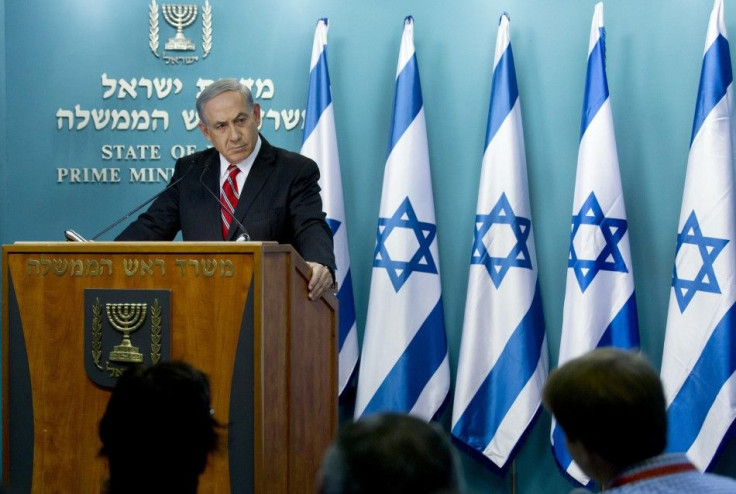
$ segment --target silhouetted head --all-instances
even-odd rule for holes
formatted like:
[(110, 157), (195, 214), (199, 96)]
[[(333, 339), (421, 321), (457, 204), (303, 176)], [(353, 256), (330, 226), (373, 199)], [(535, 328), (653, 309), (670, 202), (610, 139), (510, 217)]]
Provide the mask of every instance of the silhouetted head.
[(98, 429), (103, 445), (100, 454), (108, 458), (110, 469), (110, 494), (137, 492), (196, 492), (199, 476), (205, 469), (209, 453), (215, 450), (217, 443), (216, 422), (211, 411), (209, 381), (204, 373), (183, 362), (168, 362), (146, 367), (132, 367), (121, 376), (114, 389)]
[(449, 494), (459, 492), (459, 475), (451, 445), (445, 433), (438, 426), (408, 415), (392, 414), (378, 414), (364, 418), (341, 429), (336, 440), (325, 456), (320, 475), (320, 494), (390, 494), (397, 493)]
[[(543, 401), (565, 433), (571, 454), (585, 472), (594, 479), (604, 482), (615, 472), (663, 452), (666, 446), (667, 432), (666, 404), (662, 385), (658, 374), (642, 355), (636, 352), (607, 347), (598, 349), (572, 360), (550, 373), (543, 391)], [(607, 472), (588, 471), (591, 467), (585, 465), (591, 460), (602, 460), (608, 464)], [(576, 458), (578, 447), (582, 445), (591, 458)], [(593, 465), (593, 470), (602, 470)]]

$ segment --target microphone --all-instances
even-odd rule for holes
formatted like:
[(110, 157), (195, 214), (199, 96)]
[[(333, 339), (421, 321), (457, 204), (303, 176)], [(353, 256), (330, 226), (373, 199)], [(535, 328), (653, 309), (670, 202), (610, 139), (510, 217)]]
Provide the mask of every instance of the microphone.
[(71, 229), (68, 229), (64, 232), (66, 240), (70, 242), (88, 242), (88, 240), (79, 234), (75, 231)]
[[(222, 201), (220, 197), (213, 192), (203, 181), (203, 177), (205, 173), (209, 168), (210, 164), (207, 163), (199, 177), (199, 181), (203, 188), (217, 201), (221, 208), (226, 208)], [(237, 242), (246, 242), (251, 240), (250, 236), (247, 230), (243, 224), (232, 214), (232, 221), (234, 221), (242, 233), (234, 240)]]
[(96, 234), (89, 240), (83, 237), (72, 229), (65, 230), (65, 238), (71, 242), (88, 242), (97, 240), (102, 235), (107, 232), (156, 199), (165, 192), (183, 180), (185, 176), (189, 173), (194, 166), (193, 162), (182, 175), (176, 180), (170, 183), (163, 189), (151, 197), (105, 228)]

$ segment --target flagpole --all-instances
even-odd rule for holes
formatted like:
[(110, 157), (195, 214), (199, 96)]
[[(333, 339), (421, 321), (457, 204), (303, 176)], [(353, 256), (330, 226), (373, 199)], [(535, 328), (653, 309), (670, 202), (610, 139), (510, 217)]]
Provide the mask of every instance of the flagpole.
[(516, 465), (516, 459), (512, 460), (511, 469), (511, 494), (516, 494), (516, 482), (517, 478)]

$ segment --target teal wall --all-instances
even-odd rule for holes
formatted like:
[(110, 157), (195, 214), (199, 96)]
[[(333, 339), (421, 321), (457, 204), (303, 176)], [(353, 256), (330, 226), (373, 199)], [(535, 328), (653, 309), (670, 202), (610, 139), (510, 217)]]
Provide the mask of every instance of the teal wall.
[[(4, 0), (2, 4), (3, 8), (0, 11), (0, 111), (0, 115), (7, 115), (6, 98), (6, 69), (5, 30), (5, 11)], [(0, 191), (7, 191), (6, 172), (6, 143), (7, 139), (6, 132), (6, 118), (0, 118)], [(5, 217), (1, 212), (5, 210), (3, 207), (0, 211), (0, 241), (5, 242), (3, 232), (4, 231)], [(4, 199), (0, 198), (0, 203), (4, 203)], [(1, 192), (0, 197), (6, 195)]]
[[(304, 109), (314, 25), (318, 17), (329, 17), (329, 62), (341, 159), (359, 329), (364, 326), (383, 171), (386, 158), (395, 71), (403, 20), (409, 13), (415, 17), (415, 39), (424, 97), (436, 207), (444, 303), (453, 375), (457, 364), (481, 158), (483, 149), (495, 40), (500, 13), (508, 10), (524, 120), (533, 219), (551, 363), (557, 362), (586, 58), (594, 1), (474, 0), (447, 3), (434, 0), (373, 1), (211, 0), (214, 35), (212, 53), (192, 65), (169, 66), (152, 54), (149, 48), (149, 0), (7, 0), (0, 15), (3, 28), (0, 85), (0, 160), (0, 243), (28, 240), (62, 240), (65, 227), (90, 236), (163, 187), (163, 182), (128, 183), (127, 168), (174, 166), (168, 150), (174, 145), (207, 145), (197, 130), (186, 130), (179, 113), (193, 108), (197, 78), (215, 79), (225, 76), (273, 80), (276, 92), (261, 105), (275, 110)], [(605, 3), (608, 76), (629, 225), (643, 349), (656, 366), (660, 364), (681, 196), (710, 0), (618, 0)], [(558, 472), (548, 447), (549, 415), (543, 413), (520, 450), (516, 466), (518, 493), (565, 493), (571, 486)], [(74, 110), (78, 104), (81, 110), (165, 110), (171, 117), (168, 131), (94, 130), (91, 122), (83, 130), (58, 129), (57, 110)], [(182, 81), (182, 92), (166, 98), (103, 98), (102, 73), (113, 79), (170, 78)], [(470, 492), (510, 492), (510, 471), (500, 476), (462, 454)], [(121, 183), (71, 183), (57, 181), (57, 168), (119, 167), (124, 171)], [(104, 161), (102, 145), (161, 145), (161, 160)], [(301, 128), (277, 130), (268, 118), (261, 132), (273, 143), (297, 151), (301, 144)], [(736, 439), (730, 439), (715, 469), (736, 477)], [(726, 3), (726, 24), (736, 37), (736, 4)], [(160, 19), (161, 45), (174, 32)], [(185, 31), (200, 46), (200, 32), (193, 27)], [(101, 238), (112, 239), (118, 228)]]

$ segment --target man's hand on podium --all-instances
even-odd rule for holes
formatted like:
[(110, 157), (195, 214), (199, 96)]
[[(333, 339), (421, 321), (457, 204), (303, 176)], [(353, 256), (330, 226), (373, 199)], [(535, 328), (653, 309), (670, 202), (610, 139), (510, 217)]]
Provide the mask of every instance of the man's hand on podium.
[(332, 273), (329, 268), (319, 263), (306, 261), (311, 269), (311, 274), (308, 286), (310, 300), (315, 300), (321, 297), (322, 295), (330, 290), (334, 293), (336, 292), (336, 288)]

